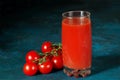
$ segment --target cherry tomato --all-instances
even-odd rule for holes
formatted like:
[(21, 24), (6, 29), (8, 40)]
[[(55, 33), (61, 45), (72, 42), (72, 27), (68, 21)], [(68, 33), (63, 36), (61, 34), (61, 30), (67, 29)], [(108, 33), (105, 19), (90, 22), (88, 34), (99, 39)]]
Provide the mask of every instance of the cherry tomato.
[(30, 62), (37, 61), (40, 57), (40, 55), (34, 50), (29, 51), (26, 55), (26, 62)]
[(51, 72), (53, 68), (53, 65), (51, 61), (50, 60), (46, 60), (48, 61), (41, 63), (43, 64), (39, 64), (39, 71), (43, 74), (47, 74)]
[(57, 52), (57, 54), (61, 56), (62, 54), (62, 49), (58, 49)]
[(48, 56), (47, 55), (46, 60), (51, 60), (52, 58), (52, 56)]
[(63, 63), (62, 56), (58, 55), (60, 56), (53, 56), (52, 60), (53, 66), (53, 68), (58, 69), (62, 69), (63, 67)]
[(34, 63), (25, 63), (23, 67), (23, 70), (24, 74), (29, 75), (27, 76), (32, 76), (36, 74), (38, 70), (38, 66)]
[(41, 49), (41, 50), (43, 53), (47, 53), (51, 52), (52, 48), (52, 43), (50, 41), (46, 41), (42, 44)]

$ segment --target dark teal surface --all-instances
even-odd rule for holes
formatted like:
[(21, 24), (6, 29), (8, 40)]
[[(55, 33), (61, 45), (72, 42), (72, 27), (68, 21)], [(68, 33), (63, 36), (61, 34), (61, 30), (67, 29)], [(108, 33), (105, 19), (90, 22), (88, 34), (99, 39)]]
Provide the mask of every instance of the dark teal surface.
[[(82, 2), (76, 3), (60, 3), (59, 5), (59, 1), (56, 6), (55, 3), (46, 4), (46, 5), (30, 7), (26, 8), (22, 7), (22, 9), (20, 8), (13, 13), (6, 14), (2, 19), (1, 21), (0, 38), (0, 80), (120, 80), (120, 1), (118, 0), (91, 0), (92, 1), (88, 0)], [(92, 66), (92, 74), (89, 76), (85, 78), (80, 78), (68, 77), (64, 74), (62, 70), (53, 72), (49, 74), (45, 75), (40, 74), (30, 77), (23, 74), (22, 69), (23, 65), (25, 62), (25, 56), (27, 51), (33, 49), (40, 51), (40, 49), (42, 42), (46, 41), (61, 42), (61, 21), (62, 17), (61, 15), (64, 11), (68, 11), (71, 10), (86, 10), (91, 12), (92, 28), (93, 55)]]

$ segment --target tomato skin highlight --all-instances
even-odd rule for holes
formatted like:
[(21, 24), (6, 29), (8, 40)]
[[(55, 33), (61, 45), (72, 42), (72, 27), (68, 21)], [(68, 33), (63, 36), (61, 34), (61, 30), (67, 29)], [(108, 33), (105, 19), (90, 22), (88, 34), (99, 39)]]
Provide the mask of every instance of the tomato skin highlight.
[(50, 60), (46, 60), (48, 61), (41, 63), (43, 64), (39, 64), (39, 69), (40, 73), (45, 74), (47, 74), (51, 72), (53, 68), (53, 65), (51, 61)]
[(32, 76), (36, 74), (38, 70), (38, 66), (34, 63), (25, 63), (23, 67), (23, 73), (28, 76)]
[(58, 55), (60, 56), (53, 56), (52, 61), (54, 70), (55, 69), (62, 69), (63, 67), (63, 63), (62, 56)]
[(27, 52), (25, 59), (26, 59), (26, 62), (32, 62), (37, 61), (40, 57), (40, 55), (34, 50), (30, 50), (32, 51)]
[(43, 53), (48, 53), (52, 51), (52, 42), (48, 41), (46, 41), (42, 43), (41, 50)]

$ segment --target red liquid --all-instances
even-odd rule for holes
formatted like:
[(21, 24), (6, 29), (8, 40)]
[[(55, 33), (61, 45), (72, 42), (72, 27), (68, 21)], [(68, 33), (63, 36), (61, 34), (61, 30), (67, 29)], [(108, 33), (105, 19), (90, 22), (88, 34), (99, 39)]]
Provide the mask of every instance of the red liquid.
[(63, 62), (64, 66), (69, 68), (72, 69), (83, 69), (90, 68), (91, 66), (91, 55), (92, 57), (91, 52), (92, 52), (91, 49), (91, 42), (92, 44), (91, 37), (91, 23), (89, 19), (84, 17), (80, 18), (75, 18), (69, 19), (67, 18), (63, 19), (62, 24), (62, 41), (63, 57)]

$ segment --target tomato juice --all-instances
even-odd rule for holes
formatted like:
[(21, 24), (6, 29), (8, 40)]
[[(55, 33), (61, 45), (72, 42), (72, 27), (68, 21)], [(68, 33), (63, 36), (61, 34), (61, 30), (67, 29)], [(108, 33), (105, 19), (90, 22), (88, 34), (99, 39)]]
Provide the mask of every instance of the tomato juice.
[(69, 18), (64, 18), (62, 21), (62, 41), (63, 57), (63, 63), (65, 67), (72, 69), (87, 69), (91, 67), (91, 63), (92, 51), (91, 46), (92, 48), (91, 32), (91, 22), (89, 18), (85, 17), (67, 17)]

